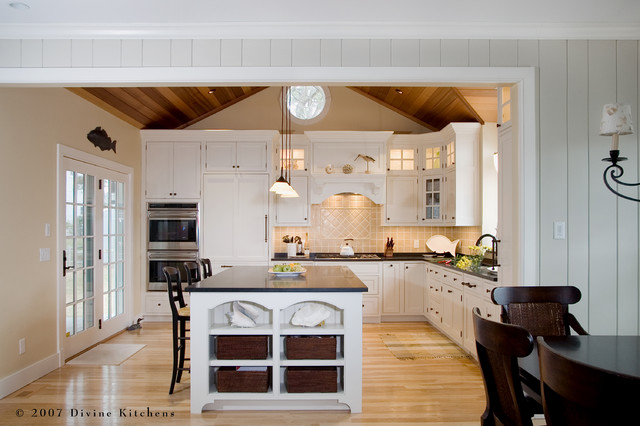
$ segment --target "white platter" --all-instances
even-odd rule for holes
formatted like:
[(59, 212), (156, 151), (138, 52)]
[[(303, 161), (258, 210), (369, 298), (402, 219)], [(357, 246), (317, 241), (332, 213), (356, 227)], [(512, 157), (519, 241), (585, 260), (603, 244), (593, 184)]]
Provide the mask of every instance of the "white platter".
[(272, 267), (267, 271), (279, 277), (289, 277), (298, 276), (306, 272), (306, 268), (300, 271), (293, 272), (274, 272)]
[(427, 247), (436, 253), (442, 254), (448, 252), (455, 256), (456, 250), (459, 240), (451, 241), (446, 237), (442, 235), (435, 235), (431, 237), (426, 241)]

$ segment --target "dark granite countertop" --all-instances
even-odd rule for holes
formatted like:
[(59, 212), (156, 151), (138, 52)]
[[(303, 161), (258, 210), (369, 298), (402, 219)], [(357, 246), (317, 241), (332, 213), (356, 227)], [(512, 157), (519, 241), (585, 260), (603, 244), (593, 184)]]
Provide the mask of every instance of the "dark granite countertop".
[(327, 259), (329, 258), (316, 259), (317, 253), (311, 253), (307, 256), (302, 256), (288, 257), (286, 253), (275, 253), (271, 260), (275, 262), (289, 262), (293, 263), (298, 262), (325, 262), (338, 261), (355, 262), (414, 261), (424, 261), (448, 268), (458, 272), (467, 274), (491, 281), (497, 281), (497, 276), (489, 272), (487, 268), (483, 268), (481, 272), (476, 272), (460, 269), (445, 263), (440, 262), (453, 259), (453, 257), (428, 257), (429, 253), (415, 252), (409, 252), (405, 253), (394, 253), (392, 257), (386, 257), (381, 253), (370, 253), (377, 254), (380, 258), (366, 258), (362, 259), (358, 258), (340, 257), (336, 254), (337, 258)]
[(368, 292), (367, 286), (347, 267), (341, 266), (305, 266), (306, 272), (302, 274), (293, 276), (278, 276), (269, 272), (269, 266), (234, 266), (190, 286), (187, 286), (185, 290), (189, 292)]

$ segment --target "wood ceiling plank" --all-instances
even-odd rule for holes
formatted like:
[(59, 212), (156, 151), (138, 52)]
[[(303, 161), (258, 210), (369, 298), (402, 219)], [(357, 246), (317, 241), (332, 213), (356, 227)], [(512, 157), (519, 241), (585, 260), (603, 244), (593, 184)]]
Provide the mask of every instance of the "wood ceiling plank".
[(117, 89), (121, 93), (120, 98), (150, 118), (150, 122), (144, 127), (147, 129), (152, 129), (173, 128), (180, 123), (174, 118), (165, 114), (158, 110), (153, 108), (153, 102), (150, 101), (145, 93), (140, 88), (134, 87), (125, 87)]
[(145, 93), (149, 100), (156, 105), (155, 110), (162, 115), (168, 115), (180, 122), (184, 122), (190, 119), (183, 111), (163, 94), (162, 88), (143, 87), (139, 89), (144, 93)]
[(430, 123), (408, 114), (401, 110), (390, 105), (386, 103), (380, 99), (357, 87), (348, 87), (352, 90), (385, 107), (390, 109), (395, 112), (410, 120), (415, 122), (433, 131), (439, 131), (440, 129), (434, 126)]
[(131, 117), (142, 124), (145, 129), (149, 124), (154, 122), (158, 117), (140, 103), (135, 97), (128, 94), (121, 88), (87, 88), (87, 90), (104, 101)]
[(268, 87), (257, 87), (247, 93), (224, 104), (192, 120), (177, 127), (177, 129), (183, 129), (188, 127), (204, 119), (237, 103), (267, 88)]
[[(143, 129), (148, 119), (147, 117), (135, 118), (130, 112), (126, 112), (109, 103), (90, 91), (84, 88), (76, 88), (72, 87), (66, 89), (88, 101), (109, 113), (119, 118), (133, 126), (139, 129)], [(139, 121), (142, 118), (144, 122)]]
[(458, 101), (462, 103), (466, 108), (469, 114), (476, 119), (476, 121), (483, 125), (484, 125), (484, 121), (481, 116), (480, 116), (457, 88), (452, 88), (452, 91), (457, 95)]

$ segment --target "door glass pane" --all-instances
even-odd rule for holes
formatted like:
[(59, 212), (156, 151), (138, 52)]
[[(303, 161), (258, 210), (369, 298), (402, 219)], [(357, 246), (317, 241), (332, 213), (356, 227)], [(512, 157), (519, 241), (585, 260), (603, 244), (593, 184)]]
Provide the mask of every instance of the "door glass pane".
[(105, 193), (105, 203), (103, 207), (103, 230), (104, 234), (103, 243), (104, 258), (103, 279), (103, 316), (105, 320), (112, 318), (124, 312), (124, 306), (120, 307), (117, 302), (118, 298), (118, 291), (123, 291), (124, 285), (125, 235), (126, 224), (125, 219), (125, 204), (124, 183), (106, 179), (104, 183)]
[(93, 299), (94, 287), (94, 253), (95, 249), (93, 225), (95, 221), (95, 178), (89, 175), (69, 170), (65, 174), (66, 179), (65, 210), (65, 233), (67, 237), (65, 243), (67, 260), (66, 265), (65, 293), (66, 331), (68, 337), (94, 326), (94, 303)]
[(393, 170), (401, 170), (402, 165), (402, 161), (400, 160), (396, 160), (392, 159), (391, 161), (390, 159), (390, 169)]

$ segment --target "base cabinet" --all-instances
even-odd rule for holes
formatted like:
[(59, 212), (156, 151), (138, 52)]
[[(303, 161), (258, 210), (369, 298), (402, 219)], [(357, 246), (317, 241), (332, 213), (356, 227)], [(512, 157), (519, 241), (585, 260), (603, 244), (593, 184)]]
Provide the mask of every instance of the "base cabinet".
[(424, 315), (432, 324), (472, 355), (476, 357), (475, 338), (472, 311), (474, 307), (479, 307), (484, 317), (493, 320), (499, 321), (500, 306), (493, 304), (490, 298), (490, 293), (497, 283), (445, 267), (429, 264), (426, 268), (427, 273), (426, 282), (427, 294), (425, 298), (426, 304)]
[[(199, 413), (204, 409), (232, 410), (245, 409), (263, 410), (268, 409), (313, 410), (349, 408), (353, 414), (362, 412), (362, 293), (329, 292), (291, 293), (247, 292), (199, 292), (191, 295), (191, 413)], [(303, 327), (290, 324), (293, 315), (308, 302), (319, 303), (330, 311), (330, 316), (319, 327)], [(241, 328), (229, 324), (228, 314), (233, 311), (234, 301), (240, 301), (258, 312), (255, 327)]]
[(423, 262), (383, 262), (383, 284), (382, 307), (382, 315), (422, 315), (424, 310), (424, 294), (425, 268)]

